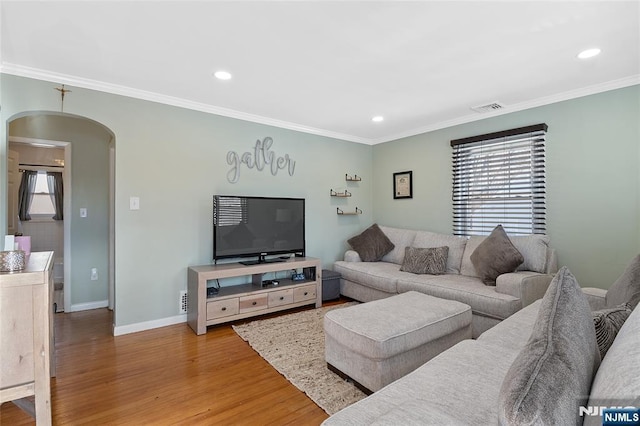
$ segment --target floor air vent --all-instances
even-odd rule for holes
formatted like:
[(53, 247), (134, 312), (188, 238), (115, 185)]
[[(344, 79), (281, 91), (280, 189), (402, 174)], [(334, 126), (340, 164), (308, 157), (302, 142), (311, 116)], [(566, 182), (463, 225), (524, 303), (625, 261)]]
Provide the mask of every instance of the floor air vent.
[(187, 291), (180, 291), (179, 302), (179, 314), (186, 314), (188, 310), (188, 302)]
[(481, 113), (485, 113), (500, 110), (505, 108), (507, 107), (503, 104), (499, 102), (495, 101), (490, 103), (473, 107), (471, 107), (472, 110)]

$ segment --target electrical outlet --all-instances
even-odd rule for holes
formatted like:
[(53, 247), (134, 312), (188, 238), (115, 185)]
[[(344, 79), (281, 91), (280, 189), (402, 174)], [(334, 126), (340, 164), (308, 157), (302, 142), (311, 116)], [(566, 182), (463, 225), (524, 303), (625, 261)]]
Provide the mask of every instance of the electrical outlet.
[(98, 273), (97, 268), (92, 268), (91, 271), (91, 277), (90, 277), (92, 281), (98, 280)]
[(180, 291), (179, 300), (179, 314), (187, 314), (188, 310), (188, 295), (186, 290), (182, 290), (184, 291)]

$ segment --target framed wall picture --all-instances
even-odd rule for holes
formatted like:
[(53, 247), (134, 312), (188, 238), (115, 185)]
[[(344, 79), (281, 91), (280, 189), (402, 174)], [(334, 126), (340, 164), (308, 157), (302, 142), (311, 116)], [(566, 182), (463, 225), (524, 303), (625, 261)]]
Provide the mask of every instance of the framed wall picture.
[(412, 198), (413, 193), (412, 180), (412, 171), (405, 171), (403, 172), (398, 172), (393, 174), (393, 187), (394, 199)]

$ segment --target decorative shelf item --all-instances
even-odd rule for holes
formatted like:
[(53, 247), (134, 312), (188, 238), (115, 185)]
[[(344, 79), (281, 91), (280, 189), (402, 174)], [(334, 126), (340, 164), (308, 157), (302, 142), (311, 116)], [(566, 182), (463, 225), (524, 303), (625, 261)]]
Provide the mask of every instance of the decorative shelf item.
[(345, 180), (348, 181), (358, 181), (356, 182), (362, 181), (362, 178), (355, 175), (353, 177), (347, 174), (345, 174)]
[(337, 214), (340, 215), (356, 215), (364, 213), (357, 207), (355, 207), (355, 211), (353, 212), (346, 212), (337, 207)]
[(343, 191), (345, 192), (337, 192), (330, 189), (330, 195), (333, 197), (344, 197), (342, 198), (351, 197), (352, 195), (352, 193), (351, 193), (346, 190)]

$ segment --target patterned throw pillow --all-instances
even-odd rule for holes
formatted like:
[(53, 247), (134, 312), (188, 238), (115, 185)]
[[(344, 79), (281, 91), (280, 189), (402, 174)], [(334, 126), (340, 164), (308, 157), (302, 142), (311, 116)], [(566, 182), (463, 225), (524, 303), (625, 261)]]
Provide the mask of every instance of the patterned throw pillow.
[(471, 255), (470, 259), (474, 266), (479, 277), (487, 285), (495, 286), (497, 277), (502, 274), (515, 271), (518, 266), (524, 262), (524, 258), (511, 241), (501, 225), (498, 225), (485, 240), (480, 243)]
[(596, 334), (596, 338), (601, 358), (603, 358), (611, 346), (622, 326), (633, 310), (629, 304), (623, 304), (616, 307), (592, 312)]
[(373, 262), (378, 261), (386, 254), (392, 250), (395, 246), (383, 232), (376, 223), (374, 224), (358, 235), (348, 240), (349, 245), (359, 254), (362, 261), (367, 262)]
[(425, 274), (438, 275), (445, 274), (446, 272), (448, 253), (449, 248), (445, 246), (444, 247), (426, 248), (406, 247), (403, 263), (400, 270), (417, 274)]

